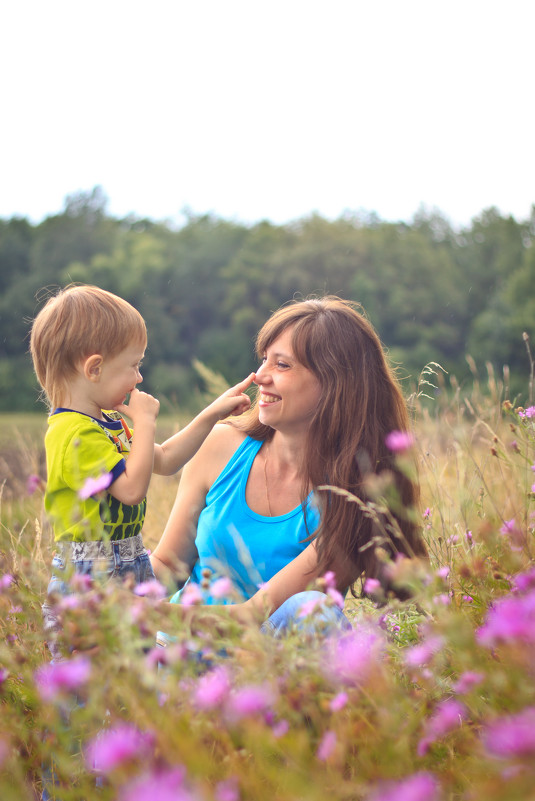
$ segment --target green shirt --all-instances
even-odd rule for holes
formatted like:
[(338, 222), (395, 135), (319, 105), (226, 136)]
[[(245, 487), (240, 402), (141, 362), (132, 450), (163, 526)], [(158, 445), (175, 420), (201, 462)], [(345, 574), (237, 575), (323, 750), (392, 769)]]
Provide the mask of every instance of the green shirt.
[(47, 485), (45, 495), (45, 509), (53, 527), (55, 541), (75, 541), (118, 540), (133, 536), (141, 532), (145, 514), (146, 500), (131, 506), (120, 502), (104, 489), (82, 500), (79, 495), (89, 479), (98, 479), (108, 474), (107, 486), (119, 477), (126, 468), (125, 459), (130, 449), (132, 436), (125, 422), (116, 412), (103, 413), (105, 420), (100, 420), (72, 410), (59, 408), (50, 415), (45, 440), (47, 467)]

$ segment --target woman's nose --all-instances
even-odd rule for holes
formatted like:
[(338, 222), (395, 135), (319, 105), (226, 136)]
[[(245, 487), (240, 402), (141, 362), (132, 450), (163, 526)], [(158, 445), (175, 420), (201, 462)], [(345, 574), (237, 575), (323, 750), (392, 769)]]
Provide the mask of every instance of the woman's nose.
[(143, 381), (142, 375), (139, 369), (137, 369), (137, 376), (136, 383), (139, 383)]
[(265, 363), (264, 361), (256, 371), (255, 376), (254, 383), (258, 385), (263, 384), (270, 380), (270, 375)]

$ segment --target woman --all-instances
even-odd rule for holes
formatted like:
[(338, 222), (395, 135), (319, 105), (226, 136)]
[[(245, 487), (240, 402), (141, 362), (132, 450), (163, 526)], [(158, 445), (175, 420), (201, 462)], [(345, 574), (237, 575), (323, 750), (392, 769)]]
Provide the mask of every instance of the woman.
[[(175, 504), (161, 540), (152, 557), (155, 574), (163, 579), (168, 569), (176, 570), (177, 563), (185, 564), (191, 583), (202, 584), (208, 569), (214, 577), (229, 576), (242, 599), (229, 611), (243, 621), (271, 618), (270, 628), (284, 626), (296, 610), (295, 594), (305, 591), (314, 579), (332, 570), (338, 590), (343, 594), (362, 576), (386, 579), (376, 545), (382, 545), (382, 553), (425, 556), (425, 548), (412, 514), (418, 495), (413, 483), (397, 469), (394, 456), (385, 443), (390, 431), (408, 431), (408, 413), (398, 383), (387, 363), (377, 333), (355, 304), (333, 297), (294, 302), (274, 313), (257, 335), (257, 353), (262, 362), (256, 374), (257, 397), (251, 411), (234, 422), (217, 426), (183, 472)], [(397, 491), (391, 515), (367, 504), (380, 486), (389, 485)], [(221, 602), (205, 593), (206, 603)]]

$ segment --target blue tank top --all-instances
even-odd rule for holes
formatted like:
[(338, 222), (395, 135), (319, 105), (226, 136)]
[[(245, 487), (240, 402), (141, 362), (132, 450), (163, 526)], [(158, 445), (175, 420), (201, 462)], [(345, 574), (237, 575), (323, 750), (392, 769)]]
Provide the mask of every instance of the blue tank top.
[[(252, 464), (263, 442), (247, 437), (240, 445), (207, 493), (206, 504), (199, 517), (195, 542), (198, 553), (198, 560), (188, 581), (201, 585), (203, 569), (207, 568), (212, 572), (211, 580), (221, 577), (228, 577), (244, 600), (254, 595), (260, 586), (271, 578), (304, 550), (309, 544), (308, 538), (319, 526), (319, 511), (314, 502), (312, 492), (307, 498), (304, 515), (302, 505), (281, 516), (267, 517), (257, 514), (248, 507), (245, 497), (246, 486)], [(203, 592), (206, 604), (221, 604), (221, 600), (212, 598), (208, 592)], [(172, 602), (180, 602), (181, 590), (173, 597)]]

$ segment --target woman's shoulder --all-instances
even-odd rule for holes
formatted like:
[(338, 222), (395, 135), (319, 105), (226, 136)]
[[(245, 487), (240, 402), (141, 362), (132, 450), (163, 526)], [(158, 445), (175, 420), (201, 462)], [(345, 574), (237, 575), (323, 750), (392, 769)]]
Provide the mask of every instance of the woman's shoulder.
[(208, 486), (211, 486), (244, 441), (248, 439), (247, 435), (235, 426), (227, 424), (217, 424), (211, 431), (194, 459), (197, 464), (201, 463), (205, 474)]

